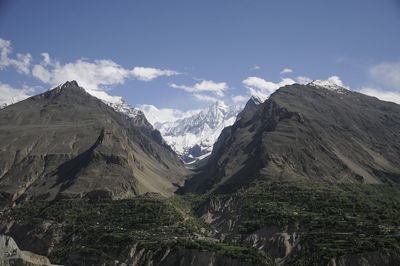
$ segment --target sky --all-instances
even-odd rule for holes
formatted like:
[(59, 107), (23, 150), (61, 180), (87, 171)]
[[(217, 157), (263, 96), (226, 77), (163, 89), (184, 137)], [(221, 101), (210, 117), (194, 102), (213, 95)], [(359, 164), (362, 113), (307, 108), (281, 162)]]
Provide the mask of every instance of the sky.
[(389, 101), (400, 103), (400, 0), (231, 0), (133, 0), (106, 1), (96, 0), (77, 1), (51, 0), (0, 0), (0, 104), (14, 102), (54, 87), (68, 80), (77, 80), (80, 85), (97, 96), (113, 101), (115, 96), (122, 96), (129, 105), (145, 107), (154, 106), (164, 114), (179, 115), (208, 106), (218, 100), (230, 104), (244, 103), (251, 95), (266, 97), (281, 86), (293, 83), (306, 83), (316, 79), (329, 80), (337, 84)]

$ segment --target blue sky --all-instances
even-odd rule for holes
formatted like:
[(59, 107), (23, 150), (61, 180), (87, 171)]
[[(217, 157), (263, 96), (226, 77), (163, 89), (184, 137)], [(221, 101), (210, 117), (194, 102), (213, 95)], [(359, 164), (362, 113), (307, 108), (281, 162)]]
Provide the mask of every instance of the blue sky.
[[(188, 0), (84, 1), (42, 0), (38, 1), (0, 0), (0, 34), (3, 57), (0, 61), (0, 94), (3, 87), (3, 98), (17, 90), (23, 95), (30, 95), (50, 88), (64, 79), (76, 76), (80, 84), (85, 84), (93, 90), (105, 91), (110, 95), (122, 96), (130, 105), (149, 104), (159, 107), (185, 110), (203, 108), (216, 99), (232, 104), (248, 98), (251, 92), (268, 94), (280, 85), (312, 79), (327, 79), (334, 76), (347, 87), (387, 100), (400, 101), (400, 1), (394, 0), (303, 0), (228, 0)], [(46, 53), (49, 57), (45, 61), (41, 53)], [(286, 68), (292, 71), (280, 74)]]

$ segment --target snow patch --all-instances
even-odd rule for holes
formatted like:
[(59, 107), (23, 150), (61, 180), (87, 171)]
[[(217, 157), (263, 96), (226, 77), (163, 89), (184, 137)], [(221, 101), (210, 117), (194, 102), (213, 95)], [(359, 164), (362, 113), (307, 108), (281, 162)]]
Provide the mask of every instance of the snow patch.
[(328, 79), (329, 80), (315, 80), (310, 83), (306, 84), (308, 85), (316, 87), (324, 88), (329, 90), (334, 91), (338, 93), (344, 93), (348, 91), (348, 89), (342, 82), (339, 77), (335, 76), (333, 76)]

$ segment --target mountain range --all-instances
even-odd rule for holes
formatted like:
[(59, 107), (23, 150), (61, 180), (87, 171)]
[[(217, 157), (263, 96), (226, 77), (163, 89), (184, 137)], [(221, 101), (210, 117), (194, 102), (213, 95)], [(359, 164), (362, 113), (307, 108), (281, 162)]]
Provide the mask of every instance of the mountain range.
[(120, 98), (109, 100), (91, 96), (73, 80), (46, 92), (0, 109), (0, 251), (5, 254), (0, 262), (6, 265), (49, 265), (49, 261), (64, 265), (354, 265), (400, 265), (400, 164), (400, 106), (352, 91), (325, 81), (288, 85), (276, 90), (265, 102), (253, 97), (243, 106), (227, 106), (219, 102), (206, 109), (176, 121), (151, 125), (143, 112), (132, 108)]

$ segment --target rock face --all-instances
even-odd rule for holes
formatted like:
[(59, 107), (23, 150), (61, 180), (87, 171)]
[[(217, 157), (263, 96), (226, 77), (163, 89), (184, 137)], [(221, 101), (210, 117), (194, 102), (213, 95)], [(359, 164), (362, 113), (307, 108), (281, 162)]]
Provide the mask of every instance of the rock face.
[(18, 247), (13, 238), (9, 236), (4, 235), (0, 235), (0, 266), (10, 266), (14, 265), (21, 266), (38, 266), (51, 265), (47, 257), (41, 256), (28, 251), (21, 251)]
[(293, 84), (279, 89), (264, 103), (257, 105), (248, 105), (233, 125), (224, 130), (215, 145), (206, 170), (189, 180), (181, 191), (202, 193), (208, 190), (223, 192), (232, 191), (259, 178), (274, 180), (308, 179), (329, 182), (373, 183), (400, 183), (400, 166), (398, 162), (400, 155), (400, 106), (339, 87), (326, 87), (319, 82), (306, 85)]
[(163, 140), (159, 132), (153, 129), (142, 114), (131, 117), (115, 111), (100, 100), (88, 94), (73, 81), (0, 110), (0, 198), (3, 205), (15, 202), (32, 199), (47, 199), (85, 197), (95, 197), (122, 198), (155, 191), (164, 195), (171, 195), (175, 189), (175, 184), (182, 183), (187, 172), (177, 156)]
[(198, 214), (204, 221), (216, 228), (215, 237), (223, 241), (236, 241), (247, 246), (255, 247), (275, 259), (275, 263), (283, 264), (286, 258), (296, 252), (299, 248), (300, 236), (298, 233), (298, 228), (288, 228), (283, 231), (275, 226), (260, 229), (249, 234), (244, 234), (240, 233), (240, 225), (242, 218), (238, 211), (241, 207), (241, 203), (239, 199), (234, 197), (223, 198), (225, 199), (215, 198), (210, 200), (198, 210)]
[[(129, 248), (128, 255), (120, 260), (115, 261), (115, 265), (143, 265), (166, 266), (200, 266), (207, 265), (230, 266), (250, 266), (261, 265), (255, 263), (249, 262), (243, 259), (238, 259), (208, 251), (203, 251), (194, 249), (178, 248), (167, 248), (163, 250), (156, 250), (140, 249), (135, 245)], [(76, 262), (77, 266), (81, 262), (78, 257)], [(94, 265), (98, 264), (98, 261), (94, 260), (93, 263)], [(102, 264), (106, 266), (110, 264)]]

